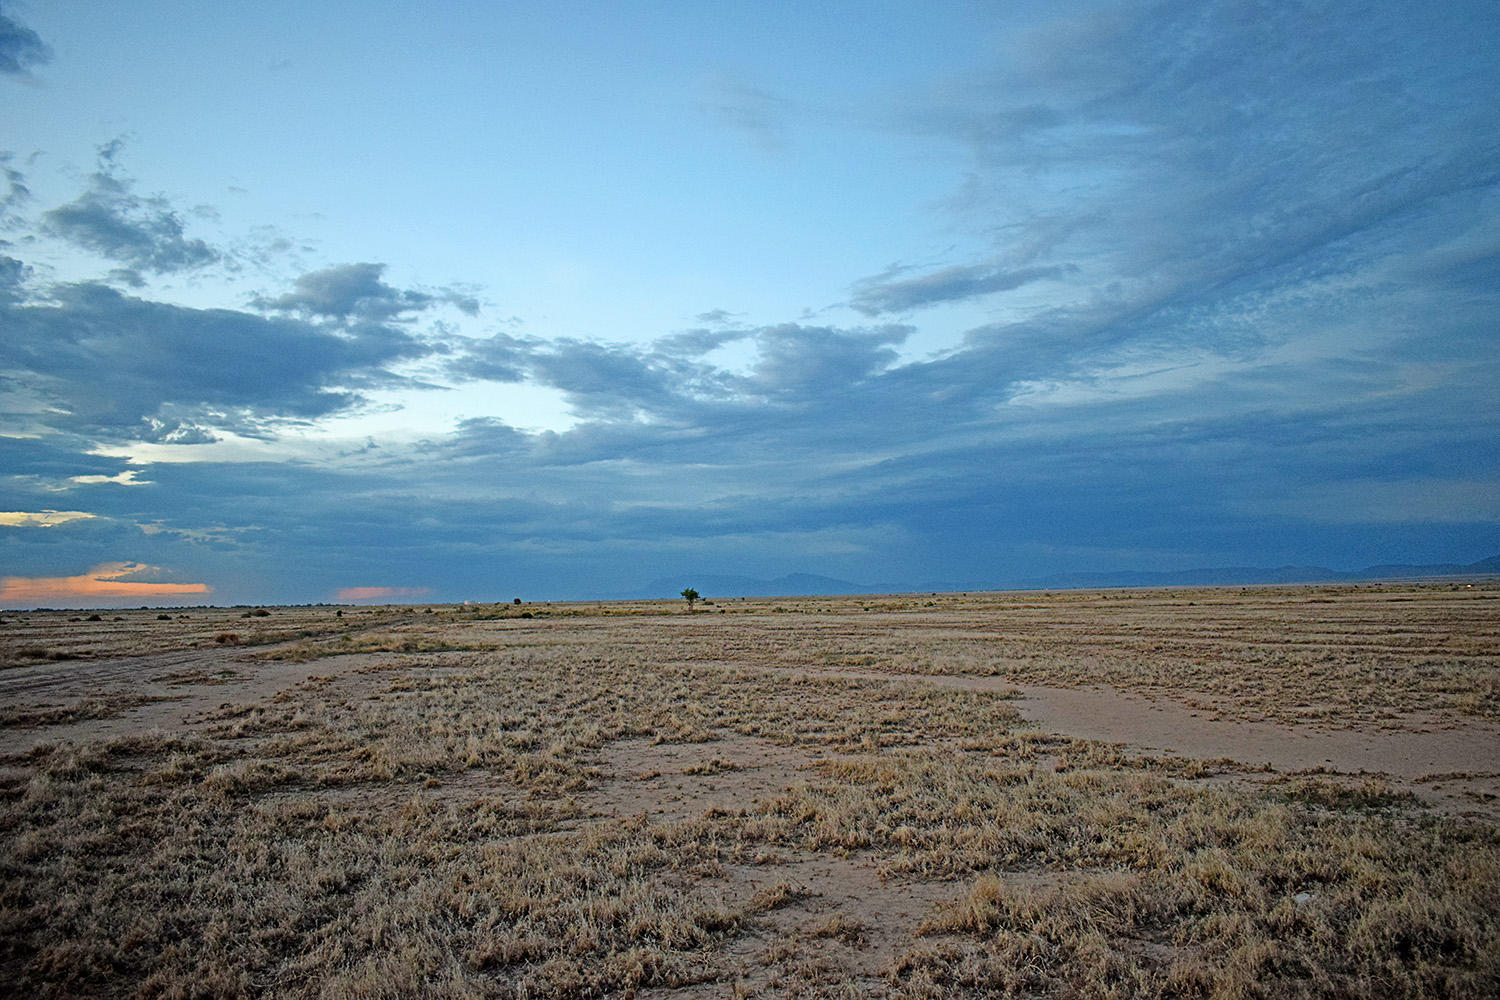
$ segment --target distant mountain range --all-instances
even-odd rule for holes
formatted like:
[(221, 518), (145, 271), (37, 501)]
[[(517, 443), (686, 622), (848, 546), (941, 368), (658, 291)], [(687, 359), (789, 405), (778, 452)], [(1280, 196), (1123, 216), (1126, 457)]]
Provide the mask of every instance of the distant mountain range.
[(1247, 567), (1208, 568), (1168, 572), (1131, 571), (1066, 573), (1040, 577), (956, 583), (952, 581), (871, 585), (800, 572), (768, 580), (736, 575), (698, 575), (656, 579), (638, 591), (618, 596), (633, 599), (677, 597), (684, 588), (693, 587), (707, 599), (758, 596), (820, 596), (850, 594), (1011, 590), (1083, 589), (1092, 588), (1235, 585), (1362, 581), (1500, 575), (1500, 554), (1470, 564), (1384, 564), (1351, 571), (1341, 571), (1319, 566)]
[(1341, 571), (1319, 566), (1286, 566), (1274, 568), (1239, 567), (1211, 568), (1171, 572), (1130, 572), (1061, 574), (1015, 582), (1012, 586), (1021, 589), (1066, 589), (1100, 587), (1166, 586), (1192, 586), (1329, 582), (1500, 574), (1500, 554), (1471, 564), (1384, 564), (1351, 571)]

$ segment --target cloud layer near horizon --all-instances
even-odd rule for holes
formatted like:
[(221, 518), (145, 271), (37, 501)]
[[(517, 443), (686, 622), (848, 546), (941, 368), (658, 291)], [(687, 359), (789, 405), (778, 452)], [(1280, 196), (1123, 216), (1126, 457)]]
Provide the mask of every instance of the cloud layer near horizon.
[[(1162, 4), (1089, 8), (1036, 29), (1010, 58), (900, 97), (869, 96), (861, 114), (880, 133), (966, 158), (952, 196), (933, 210), (985, 234), (949, 257), (848, 276), (821, 313), (744, 323), (709, 301), (686, 304), (705, 324), (628, 342), (603, 329), (558, 337), (528, 333), (525, 316), (501, 322), (466, 287), (400, 287), (386, 263), (357, 260), (283, 272), (272, 287), (209, 307), (175, 299), (162, 281), (237, 273), (236, 249), (207, 242), (165, 196), (141, 196), (112, 143), (76, 195), (47, 208), (17, 197), (0, 267), (1, 507), (24, 512), (71, 508), (93, 517), (0, 526), (3, 565), (40, 577), (118, 558), (171, 567), (237, 600), (315, 601), (343, 594), (398, 597), (588, 596), (683, 572), (819, 572), (867, 583), (977, 585), (1054, 571), (1240, 564), (1472, 561), (1500, 548), (1500, 204), (1500, 106), (1473, 98), (1497, 85), (1494, 20), (1419, 7), (1271, 5), (1246, 18), (1240, 4)], [(309, 445), (304, 432), (376, 412), (383, 398), (487, 392), (497, 409), (403, 435)], [(714, 83), (725, 121), (761, 136), (752, 155), (794, 157), (802, 107), (764, 90)], [(497, 405), (522, 389), (556, 394), (573, 416), (566, 430), (526, 428)], [(102, 273), (63, 282), (35, 266), (48, 245), (93, 256)], [(982, 309), (937, 351), (912, 347), (972, 309)], [(28, 191), (28, 176), (10, 160), (11, 190)]]
[(202, 583), (179, 584), (124, 579), (131, 576), (159, 574), (160, 568), (131, 563), (107, 563), (94, 567), (86, 573), (69, 577), (0, 577), (0, 607), (30, 607), (51, 605), (72, 606), (110, 606), (123, 602), (146, 601), (180, 603), (186, 601), (200, 603), (213, 589)]

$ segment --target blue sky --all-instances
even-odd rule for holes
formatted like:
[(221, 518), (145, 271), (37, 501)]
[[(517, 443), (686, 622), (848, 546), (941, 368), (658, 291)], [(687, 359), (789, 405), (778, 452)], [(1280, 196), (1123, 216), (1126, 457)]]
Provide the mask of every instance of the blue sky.
[(1097, 3), (772, 4), (99, 4), (34, 2), (0, 7), (0, 605), (298, 602), (362, 595), (421, 600), (593, 597), (675, 575), (820, 573), (870, 584), (971, 587), (1057, 572), (1298, 563), (1469, 562), (1500, 550), (1500, 17), (1493, 4)]

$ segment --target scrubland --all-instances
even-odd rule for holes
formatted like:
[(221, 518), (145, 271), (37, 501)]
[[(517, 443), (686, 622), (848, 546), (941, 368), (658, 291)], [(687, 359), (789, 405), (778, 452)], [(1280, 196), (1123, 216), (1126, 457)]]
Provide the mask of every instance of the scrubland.
[[(1500, 994), (1500, 833), (1486, 784), (1500, 768), (1500, 587), (1394, 586), (716, 601), (687, 615), (681, 602), (367, 609), (275, 609), (255, 619), (238, 609), (106, 613), (90, 624), (65, 613), (5, 613), (0, 638), (0, 936), (0, 984), (7, 995), (137, 997), (1032, 997), (1486, 997)], [(1194, 709), (1208, 721), (1358, 733), (1373, 743), (1424, 730), (1454, 731), (1479, 749), (1451, 771), (1408, 780), (1349, 759), (1294, 774), (1251, 760), (1121, 746), (1029, 723), (1006, 685), (1094, 688)], [(1463, 793), (1439, 803), (1428, 790), (1442, 783)]]

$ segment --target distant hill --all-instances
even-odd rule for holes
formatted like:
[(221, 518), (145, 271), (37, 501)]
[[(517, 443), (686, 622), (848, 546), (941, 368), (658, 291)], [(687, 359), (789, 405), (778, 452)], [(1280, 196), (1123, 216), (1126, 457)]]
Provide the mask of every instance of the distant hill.
[(1209, 568), (1170, 572), (1122, 572), (1061, 574), (1015, 581), (1008, 585), (1017, 589), (1070, 589), (1104, 587), (1195, 586), (1338, 582), (1500, 574), (1500, 554), (1471, 564), (1384, 564), (1351, 571), (1341, 571), (1319, 566), (1286, 566), (1274, 568), (1239, 567)]
[(688, 575), (654, 580), (639, 591), (618, 596), (630, 599), (675, 598), (687, 587), (695, 587), (706, 599), (759, 596), (820, 596), (854, 594), (978, 590), (1030, 590), (1141, 587), (1282, 584), (1500, 575), (1500, 554), (1470, 564), (1381, 564), (1347, 572), (1319, 566), (1245, 567), (1206, 568), (1166, 572), (1139, 571), (1081, 572), (958, 584), (952, 582), (906, 583), (871, 585), (800, 572), (768, 580), (736, 575)]

